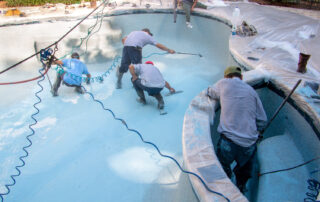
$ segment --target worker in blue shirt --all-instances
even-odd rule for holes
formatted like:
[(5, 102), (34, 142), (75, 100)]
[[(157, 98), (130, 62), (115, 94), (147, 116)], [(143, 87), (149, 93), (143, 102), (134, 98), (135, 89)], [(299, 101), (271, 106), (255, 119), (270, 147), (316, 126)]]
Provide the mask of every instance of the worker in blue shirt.
[(66, 69), (62, 72), (57, 72), (57, 75), (56, 80), (53, 86), (52, 87), (51, 92), (53, 96), (58, 96), (58, 95), (57, 91), (60, 86), (62, 81), (64, 82), (62, 83), (70, 87), (75, 87), (75, 91), (81, 94), (83, 94), (84, 93), (82, 88), (81, 87), (82, 78), (82, 74), (85, 74), (87, 77), (87, 85), (88, 83), (89, 85), (91, 76), (86, 66), (83, 62), (80, 61), (80, 57), (78, 53), (74, 52), (71, 56), (71, 59), (57, 60), (54, 61), (54, 63), (62, 66)]

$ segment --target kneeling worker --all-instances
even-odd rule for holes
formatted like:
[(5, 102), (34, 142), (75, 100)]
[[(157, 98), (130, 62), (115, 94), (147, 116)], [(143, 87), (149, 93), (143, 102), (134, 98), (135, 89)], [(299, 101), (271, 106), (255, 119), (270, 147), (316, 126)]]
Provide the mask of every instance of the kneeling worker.
[(87, 85), (88, 83), (89, 85), (91, 76), (86, 66), (83, 62), (80, 61), (80, 57), (78, 53), (74, 52), (71, 56), (71, 59), (57, 60), (53, 62), (56, 64), (61, 65), (67, 69), (62, 73), (58, 72), (57, 73), (57, 77), (55, 82), (51, 90), (52, 95), (54, 96), (58, 96), (58, 95), (57, 91), (61, 84), (62, 80), (64, 84), (70, 87), (75, 87), (75, 91), (81, 94), (83, 94), (84, 93), (81, 87), (82, 78), (82, 74), (86, 74), (87, 78)]
[(239, 67), (231, 66), (224, 71), (224, 78), (222, 79), (212, 86), (208, 88), (207, 95), (212, 99), (220, 101), (221, 112), (219, 125), (217, 131), (221, 134), (217, 147), (217, 156), (226, 174), (231, 178), (232, 172), (230, 166), (233, 161), (236, 161), (236, 166), (233, 170), (236, 178), (236, 185), (242, 193), (245, 192), (246, 183), (251, 176), (254, 163), (254, 157), (257, 147), (256, 141), (258, 140), (259, 132), (263, 130), (267, 123), (267, 117), (260, 99), (258, 95), (253, 88), (242, 80), (241, 70)]
[(159, 110), (164, 108), (164, 103), (162, 95), (160, 93), (165, 86), (171, 93), (175, 93), (175, 89), (171, 87), (169, 83), (164, 80), (162, 75), (158, 69), (158, 68), (154, 66), (153, 62), (149, 61), (148, 61), (144, 64), (132, 64), (129, 66), (129, 70), (132, 76), (131, 80), (132, 80), (133, 85), (139, 97), (138, 101), (146, 105), (146, 101), (145, 96), (143, 91), (147, 91), (149, 95), (155, 97), (158, 102), (158, 106)]

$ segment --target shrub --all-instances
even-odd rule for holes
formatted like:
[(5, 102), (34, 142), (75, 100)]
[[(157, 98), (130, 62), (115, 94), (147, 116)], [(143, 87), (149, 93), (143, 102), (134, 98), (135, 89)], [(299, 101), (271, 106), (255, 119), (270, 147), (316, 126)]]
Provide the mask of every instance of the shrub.
[(82, 1), (80, 0), (7, 0), (7, 6), (10, 7), (27, 6), (38, 6), (45, 5), (47, 3), (55, 4), (57, 3), (61, 3), (69, 5), (70, 4), (74, 4), (79, 3)]

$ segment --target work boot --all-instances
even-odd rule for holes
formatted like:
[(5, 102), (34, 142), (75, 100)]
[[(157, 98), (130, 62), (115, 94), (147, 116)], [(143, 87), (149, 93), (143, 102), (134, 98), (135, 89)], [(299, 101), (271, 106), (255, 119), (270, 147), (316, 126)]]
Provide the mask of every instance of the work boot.
[(118, 77), (116, 85), (116, 89), (121, 89), (122, 87), (122, 82), (121, 82), (123, 75), (124, 74), (119, 72), (117, 76)]
[(146, 105), (146, 100), (142, 98), (137, 98), (137, 102), (142, 103), (140, 104)]
[(300, 53), (299, 58), (298, 67), (297, 72), (304, 73), (308, 72), (307, 71), (307, 70), (306, 66), (308, 61), (310, 57), (311, 56), (303, 53)]
[(84, 92), (81, 86), (77, 86), (75, 89), (76, 92), (80, 94), (84, 94)]
[(58, 96), (57, 90), (56, 90), (52, 88), (50, 92), (51, 92), (52, 96), (54, 97)]
[(139, 97), (137, 100), (139, 102), (145, 105), (146, 103), (146, 101), (144, 93), (142, 89), (136, 88), (135, 89)]
[(157, 99), (158, 103), (158, 109), (163, 109), (164, 107), (164, 103), (162, 95), (160, 93), (153, 96)]

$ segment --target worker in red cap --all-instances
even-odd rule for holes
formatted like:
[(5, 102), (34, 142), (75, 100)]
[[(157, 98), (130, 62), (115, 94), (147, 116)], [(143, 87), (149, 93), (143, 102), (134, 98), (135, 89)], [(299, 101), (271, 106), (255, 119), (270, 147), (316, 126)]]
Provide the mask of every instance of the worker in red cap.
[(122, 81), (123, 74), (127, 72), (130, 64), (141, 64), (142, 62), (142, 49), (145, 45), (149, 44), (155, 46), (160, 49), (166, 51), (171, 54), (173, 54), (176, 52), (173, 50), (168, 48), (162, 44), (158, 43), (153, 37), (153, 35), (148, 28), (145, 28), (140, 31), (134, 31), (130, 33), (130, 34), (122, 39), (122, 42), (124, 46), (122, 53), (121, 65), (120, 66), (117, 71), (117, 77), (118, 77), (117, 81), (116, 88), (120, 89), (122, 86), (121, 79)]
[(158, 103), (158, 109), (161, 109), (160, 110), (164, 108), (164, 103), (163, 98), (160, 92), (161, 92), (164, 87), (166, 87), (171, 93), (175, 93), (175, 89), (171, 87), (169, 83), (165, 81), (161, 73), (157, 67), (155, 67), (152, 61), (148, 61), (144, 63), (146, 64), (132, 64), (129, 66), (129, 70), (132, 76), (131, 80), (132, 80), (133, 85), (139, 97), (138, 101), (143, 104), (146, 104), (146, 101), (145, 96), (143, 91), (147, 91), (149, 95), (154, 97), (157, 99)]

